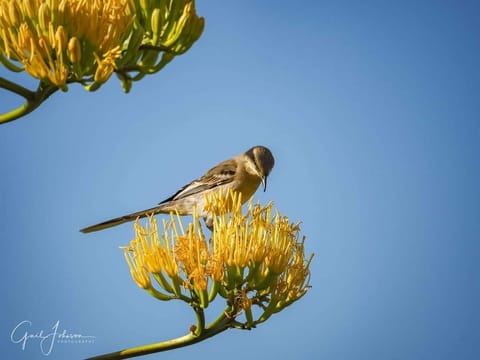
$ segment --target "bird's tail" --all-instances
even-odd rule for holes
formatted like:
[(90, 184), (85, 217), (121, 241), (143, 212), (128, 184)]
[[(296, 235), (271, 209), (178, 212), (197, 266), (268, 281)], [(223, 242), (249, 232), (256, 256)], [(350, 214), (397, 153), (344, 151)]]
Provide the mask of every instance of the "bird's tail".
[(157, 206), (152, 208), (140, 211), (119, 217), (96, 224), (79, 230), (83, 233), (88, 233), (97, 231), (116, 226), (117, 225), (136, 220), (138, 218), (142, 218), (152, 214), (157, 214), (165, 211), (163, 206)]

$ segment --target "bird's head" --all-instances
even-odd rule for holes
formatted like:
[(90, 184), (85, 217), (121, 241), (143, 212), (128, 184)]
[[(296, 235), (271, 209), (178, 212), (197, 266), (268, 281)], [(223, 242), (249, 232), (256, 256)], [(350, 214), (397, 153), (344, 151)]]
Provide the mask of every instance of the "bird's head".
[(255, 146), (248, 150), (246, 154), (253, 164), (252, 163), (253, 170), (257, 176), (261, 178), (262, 183), (264, 187), (264, 191), (266, 190), (267, 182), (267, 178), (271, 171), (274, 165), (274, 158), (270, 150), (263, 146)]

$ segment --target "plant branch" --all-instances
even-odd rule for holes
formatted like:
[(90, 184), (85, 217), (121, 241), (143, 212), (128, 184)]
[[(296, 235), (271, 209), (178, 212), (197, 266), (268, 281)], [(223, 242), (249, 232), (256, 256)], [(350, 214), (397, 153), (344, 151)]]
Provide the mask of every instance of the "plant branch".
[(28, 114), (37, 108), (51, 95), (58, 90), (58, 88), (40, 81), (37, 90), (34, 92), (8, 80), (0, 77), (0, 87), (12, 92), (25, 98), (25, 103), (15, 109), (3, 114), (0, 114), (0, 124), (2, 124), (15, 120)]
[(35, 92), (32, 91), (18, 84), (6, 79), (2, 77), (0, 77), (0, 87), (17, 94), (23, 97), (27, 100), (32, 100), (35, 96)]
[(113, 360), (122, 359), (144, 355), (166, 351), (194, 344), (202, 341), (220, 333), (232, 327), (232, 324), (234, 320), (227, 317), (225, 312), (217, 318), (217, 319), (207, 326), (199, 336), (192, 333), (173, 339), (157, 343), (140, 346), (89, 358), (86, 360)]
[(196, 327), (193, 332), (196, 336), (200, 336), (203, 332), (205, 328), (205, 318), (203, 309), (199, 307), (195, 307), (194, 310), (196, 315), (197, 321), (197, 323)]

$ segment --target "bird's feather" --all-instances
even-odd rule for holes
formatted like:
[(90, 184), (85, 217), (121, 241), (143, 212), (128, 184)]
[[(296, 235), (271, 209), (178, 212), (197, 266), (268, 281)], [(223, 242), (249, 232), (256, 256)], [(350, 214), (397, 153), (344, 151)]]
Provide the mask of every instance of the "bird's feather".
[(199, 193), (206, 191), (221, 185), (229, 183), (233, 180), (237, 170), (237, 161), (230, 159), (221, 163), (217, 166), (209, 170), (206, 174), (199, 178), (184, 186), (170, 197), (159, 203), (162, 204), (172, 201), (181, 199)]
[(87, 227), (80, 230), (83, 233), (88, 233), (105, 229), (131, 221), (135, 220), (138, 218), (142, 218), (152, 214), (157, 214), (161, 208), (157, 207), (152, 208), (136, 212), (105, 221), (101, 223), (96, 224), (92, 226)]

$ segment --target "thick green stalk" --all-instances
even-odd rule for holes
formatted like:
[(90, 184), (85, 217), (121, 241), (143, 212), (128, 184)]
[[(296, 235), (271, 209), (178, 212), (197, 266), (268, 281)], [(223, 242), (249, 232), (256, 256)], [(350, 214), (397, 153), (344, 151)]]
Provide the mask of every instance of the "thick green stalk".
[(129, 358), (144, 355), (166, 351), (194, 344), (202, 341), (220, 333), (232, 327), (233, 318), (229, 318), (225, 315), (228, 311), (228, 307), (219, 317), (205, 328), (198, 336), (192, 333), (173, 339), (162, 342), (125, 349), (120, 351), (97, 356), (86, 359), (89, 360), (105, 360), (107, 359), (112, 360)]
[(53, 93), (59, 89), (41, 82), (35, 92), (29, 90), (19, 85), (1, 77), (0, 78), (0, 88), (2, 88), (12, 92), (25, 98), (25, 103), (15, 109), (3, 114), (0, 114), (0, 124), (6, 123), (17, 119), (26, 115), (34, 110)]

